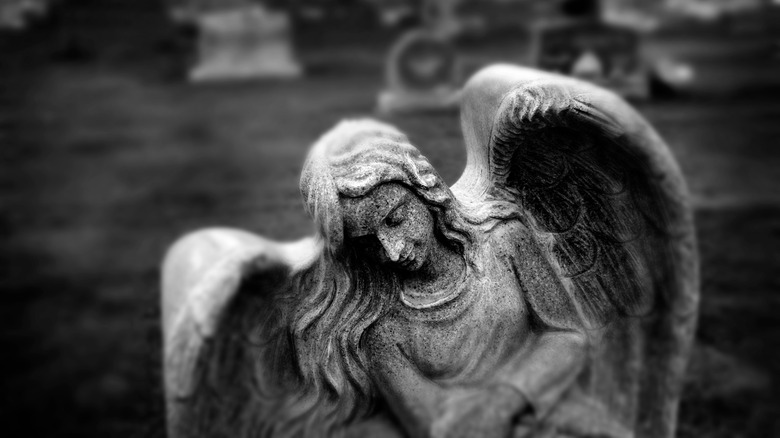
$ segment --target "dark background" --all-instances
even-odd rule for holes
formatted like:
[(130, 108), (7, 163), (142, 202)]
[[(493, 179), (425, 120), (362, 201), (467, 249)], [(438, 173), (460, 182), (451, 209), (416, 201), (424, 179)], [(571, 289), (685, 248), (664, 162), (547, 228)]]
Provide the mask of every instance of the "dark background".
[[(0, 32), (0, 288), (3, 297), (2, 422), (3, 436), (109, 437), (165, 435), (160, 385), (159, 264), (167, 246), (183, 233), (200, 227), (218, 225), (240, 227), (280, 241), (310, 234), (311, 226), (299, 200), (298, 179), (306, 151), (313, 141), (342, 118), (371, 116), (384, 119), (402, 128), (450, 184), (457, 179), (466, 161), (457, 113), (384, 117), (373, 115), (377, 94), (383, 86), (384, 57), (400, 30), (384, 30), (371, 21), (360, 6), (325, 24), (296, 23), (295, 48), (307, 72), (300, 80), (191, 85), (183, 77), (195, 54), (191, 38), (168, 21), (162, 4), (153, 0), (64, 1), (50, 16), (24, 32)], [(695, 68), (696, 78), (690, 89), (675, 96), (634, 103), (667, 140), (678, 159), (693, 193), (702, 261), (702, 301), (696, 364), (680, 411), (680, 437), (778, 437), (780, 354), (780, 133), (780, 61), (778, 8), (666, 31), (645, 39), (647, 50), (684, 60)], [(467, 72), (494, 61), (525, 62), (529, 48), (527, 31), (506, 29), (457, 43)]]

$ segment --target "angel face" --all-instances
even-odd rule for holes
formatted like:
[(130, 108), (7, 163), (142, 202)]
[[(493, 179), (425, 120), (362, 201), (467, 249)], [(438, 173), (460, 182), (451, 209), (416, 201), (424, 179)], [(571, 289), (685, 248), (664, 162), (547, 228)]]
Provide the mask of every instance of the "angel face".
[(429, 261), (432, 248), (437, 244), (434, 232), (434, 219), (427, 207), (416, 195), (402, 184), (388, 183), (379, 186), (364, 196), (357, 198), (342, 198), (341, 202), (345, 224), (345, 235), (348, 240), (347, 244), (356, 246), (359, 252), (382, 263), (404, 271), (418, 271)]

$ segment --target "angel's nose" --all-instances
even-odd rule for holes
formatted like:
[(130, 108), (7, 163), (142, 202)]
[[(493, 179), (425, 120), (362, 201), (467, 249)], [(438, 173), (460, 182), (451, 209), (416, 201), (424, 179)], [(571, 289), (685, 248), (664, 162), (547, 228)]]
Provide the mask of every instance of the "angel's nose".
[(381, 235), (377, 236), (381, 243), (384, 249), (387, 256), (391, 261), (396, 262), (399, 260), (400, 255), (403, 248), (403, 239), (394, 239), (388, 236)]

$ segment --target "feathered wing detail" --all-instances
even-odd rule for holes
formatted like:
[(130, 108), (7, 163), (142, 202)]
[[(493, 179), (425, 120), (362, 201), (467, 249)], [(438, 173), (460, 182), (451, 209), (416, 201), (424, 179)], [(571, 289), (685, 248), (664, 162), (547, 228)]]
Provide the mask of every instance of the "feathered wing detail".
[(293, 355), (285, 326), (290, 311), (289, 294), (292, 275), (306, 266), (319, 250), (311, 238), (288, 244), (275, 243), (246, 232), (228, 229), (210, 229), (192, 233), (179, 240), (168, 252), (163, 265), (163, 295), (164, 375), (169, 437), (210, 436), (215, 437), (265, 436), (285, 392), (289, 390), (296, 378), (292, 373)]
[(593, 341), (591, 390), (615, 400), (604, 401), (623, 410), (623, 420), (636, 424), (637, 436), (671, 437), (683, 372), (695, 325), (698, 299), (698, 267), (692, 217), (684, 182), (676, 164), (664, 142), (632, 108), (612, 93), (580, 81), (518, 67), (500, 66), (484, 69), (467, 84), (461, 116), (468, 153), (467, 171), (452, 189), (464, 203), (476, 203), (487, 198), (508, 201), (519, 206), (527, 223), (567, 291)]

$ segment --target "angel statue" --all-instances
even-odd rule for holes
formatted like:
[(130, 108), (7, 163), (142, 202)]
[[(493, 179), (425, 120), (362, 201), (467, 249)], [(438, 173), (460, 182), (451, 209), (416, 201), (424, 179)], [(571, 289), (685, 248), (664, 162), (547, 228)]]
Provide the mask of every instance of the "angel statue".
[(277, 243), (238, 229), (209, 229), (186, 235), (169, 250), (163, 265), (164, 374), (168, 425), (170, 437), (619, 437), (666, 438), (674, 436), (682, 380), (692, 342), (698, 303), (698, 263), (692, 217), (684, 181), (667, 146), (643, 118), (616, 95), (585, 82), (514, 66), (491, 66), (475, 74), (464, 88), (461, 116), (468, 160), (462, 177), (450, 189), (407, 137), (392, 126), (372, 120), (344, 121), (316, 141), (304, 165), (300, 185), (305, 207), (316, 225), (316, 235), (294, 243)]

